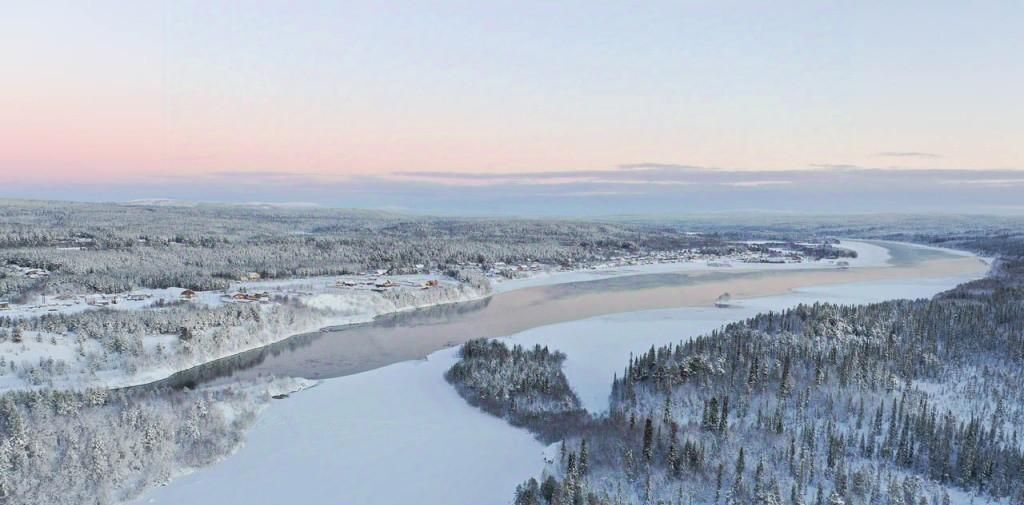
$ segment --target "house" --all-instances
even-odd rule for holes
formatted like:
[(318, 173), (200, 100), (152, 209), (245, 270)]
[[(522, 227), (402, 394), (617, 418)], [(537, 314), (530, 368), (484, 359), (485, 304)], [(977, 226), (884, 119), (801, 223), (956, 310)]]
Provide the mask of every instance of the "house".
[(193, 300), (196, 296), (196, 292), (192, 291), (194, 290), (187, 289), (180, 294), (180, 299), (185, 300)]
[(243, 293), (239, 292), (232, 295), (231, 298), (236, 301), (253, 302), (264, 302), (270, 300), (270, 294), (267, 292), (252, 294)]
[(10, 305), (8, 301), (0, 301), (0, 310), (8, 310), (10, 307)]

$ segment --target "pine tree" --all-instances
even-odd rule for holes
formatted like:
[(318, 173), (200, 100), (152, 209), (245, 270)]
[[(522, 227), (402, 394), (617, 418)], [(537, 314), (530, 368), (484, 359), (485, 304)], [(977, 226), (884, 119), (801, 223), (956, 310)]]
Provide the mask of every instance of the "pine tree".
[(737, 483), (742, 482), (743, 473), (745, 469), (745, 452), (744, 447), (741, 446), (739, 451), (735, 465), (735, 475)]
[(717, 468), (716, 475), (716, 485), (715, 502), (717, 503), (720, 499), (721, 492), (723, 484), (724, 472), (724, 464), (720, 463)]
[(670, 475), (677, 476), (680, 469), (679, 460), (675, 443), (673, 441), (670, 445), (666, 459), (666, 465), (669, 471)]
[(788, 353), (784, 356), (779, 391), (779, 398), (784, 399), (788, 398), (792, 390), (792, 386), (790, 376), (791, 359)]
[(663, 414), (662, 423), (667, 426), (672, 422), (672, 405), (671, 394), (667, 394), (664, 401), (663, 410)]
[(587, 446), (586, 438), (582, 438), (580, 446), (579, 459), (578, 466), (580, 476), (586, 476), (588, 472), (589, 468)]
[(719, 427), (719, 409), (717, 397), (712, 397), (708, 403), (707, 412), (707, 419), (703, 426), (706, 431), (717, 431)]
[(723, 399), (720, 419), (718, 424), (717, 431), (722, 434), (726, 434), (728, 427), (729, 405), (729, 397), (724, 395)]
[(551, 503), (553, 500), (558, 488), (558, 482), (553, 478), (555, 477), (549, 475), (544, 481), (540, 488), (540, 493), (541, 495), (547, 503)]
[(653, 455), (653, 424), (649, 416), (645, 421), (645, 425), (643, 437), (643, 444), (642, 453), (646, 461), (650, 462)]
[(764, 469), (763, 458), (758, 460), (757, 468), (755, 468), (754, 483), (754, 491), (755, 495), (759, 495), (763, 491), (762, 486), (763, 485)]
[(752, 358), (747, 381), (748, 388), (751, 390), (755, 389), (758, 383), (759, 371), (759, 363), (758, 356), (754, 355)]

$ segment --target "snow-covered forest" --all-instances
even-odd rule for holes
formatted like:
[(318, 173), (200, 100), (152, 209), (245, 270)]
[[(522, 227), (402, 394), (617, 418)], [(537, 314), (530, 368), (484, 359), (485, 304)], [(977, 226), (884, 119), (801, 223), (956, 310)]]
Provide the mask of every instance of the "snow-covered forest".
[(582, 425), (586, 420), (587, 415), (561, 370), (566, 355), (540, 346), (528, 349), (518, 346), (508, 347), (496, 340), (478, 339), (465, 343), (459, 350), (460, 360), (444, 375), (466, 401), (517, 426), (526, 427), (546, 440), (556, 440)]
[[(829, 240), (854, 226), (775, 224), (761, 232), (745, 224), (651, 223), (451, 219), (323, 209), (287, 209), (245, 206), (138, 206), (103, 204), (9, 202), (0, 208), (0, 382), (0, 399), (0, 503), (112, 503), (229, 455), (268, 398), (302, 385), (274, 382), (186, 390), (84, 389), (89, 385), (124, 385), (157, 379), (175, 371), (321, 327), (372, 319), (377, 314), (487, 296), (492, 266), (541, 263), (571, 269), (622, 258), (686, 250), (715, 255), (767, 253), (838, 259), (849, 255)], [(610, 503), (811, 502), (817, 499), (862, 503), (938, 503), (967, 489), (989, 496), (1018, 499), (1024, 467), (1021, 457), (1021, 295), (1022, 264), (1010, 255), (1020, 234), (980, 225), (975, 231), (947, 234), (960, 242), (942, 242), (939, 235), (913, 235), (916, 239), (1000, 255), (991, 277), (962, 286), (934, 300), (892, 302), (864, 307), (808, 306), (781, 314), (766, 314), (700, 339), (635, 357), (615, 381), (608, 415), (596, 418), (584, 411), (561, 370), (566, 355), (544, 347), (509, 347), (489, 341), (470, 342), (446, 377), (466, 401), (550, 441), (564, 440), (562, 455), (539, 481), (525, 482), (515, 498), (520, 504)], [(906, 239), (914, 227), (860, 228), (862, 236)], [(940, 229), (916, 220), (921, 230)]]
[(677, 226), (545, 220), (432, 218), (364, 211), (209, 205), (187, 206), (142, 206), (57, 202), (4, 201), (0, 209), (0, 263), (45, 270), (50, 275), (31, 278), (10, 272), (0, 273), (0, 298), (16, 298), (33, 294), (90, 291), (108, 293), (126, 292), (133, 289), (177, 287), (198, 290), (226, 289), (231, 281), (254, 272), (265, 278), (279, 278), (336, 275), (384, 269), (397, 273), (411, 273), (430, 269), (445, 270), (446, 266), (536, 262), (557, 265), (568, 265), (642, 251), (740, 247), (716, 237), (682, 234)]
[[(382, 313), (485, 296), (491, 287), (482, 274), (520, 275), (524, 265), (548, 265), (570, 269), (619, 258), (678, 251), (709, 255), (747, 254), (749, 258), (799, 259), (844, 258), (855, 254), (828, 241), (752, 243), (724, 239), (716, 235), (685, 233), (683, 227), (672, 225), (502, 219), (464, 219), (404, 216), (377, 212), (217, 205), (168, 206), (6, 201), (0, 213), (0, 389), (76, 384), (128, 384), (157, 379), (175, 371), (325, 326), (363, 321)], [(355, 289), (369, 283), (374, 289)]]
[[(899, 300), (863, 306), (805, 305), (779, 313), (765, 313), (691, 341), (651, 349), (648, 353), (630, 358), (620, 377), (614, 378), (609, 413), (568, 429), (560, 460), (551, 464), (540, 481), (532, 479), (520, 486), (515, 497), (516, 505), (634, 503), (947, 504), (971, 492), (1011, 503), (1024, 503), (1024, 311), (1024, 286), (1020, 258), (1002, 257), (991, 277), (959, 286), (930, 300)], [(489, 378), (476, 378), (477, 385), (527, 374), (518, 384), (561, 373), (517, 360), (502, 360)], [(555, 429), (533, 430), (542, 440)]]
[(0, 396), (0, 503), (12, 505), (67, 505), (116, 503), (132, 497), (147, 487), (166, 482), (171, 477), (212, 463), (226, 456), (241, 443), (244, 430), (252, 423), (259, 410), (274, 396), (284, 395), (304, 386), (301, 382), (281, 379), (247, 386), (184, 391), (150, 389), (109, 391), (101, 389), (79, 391), (39, 390), (28, 392), (10, 392)]

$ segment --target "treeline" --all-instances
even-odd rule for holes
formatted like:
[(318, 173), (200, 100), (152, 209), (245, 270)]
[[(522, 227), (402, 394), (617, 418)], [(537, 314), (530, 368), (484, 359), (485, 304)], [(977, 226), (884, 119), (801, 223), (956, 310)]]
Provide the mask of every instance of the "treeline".
[(674, 222), (680, 226), (685, 226), (694, 231), (717, 234), (728, 240), (767, 239), (775, 240), (783, 237), (795, 241), (814, 241), (835, 237), (852, 237), (868, 239), (881, 239), (932, 245), (970, 251), (987, 256), (1024, 257), (1024, 216), (887, 214), (818, 216), (799, 216), (779, 214), (736, 215), (692, 216)]
[(333, 209), (294, 209), (242, 206), (135, 206), (57, 202), (4, 201), (0, 208), (0, 267), (5, 263), (51, 271), (50, 277), (30, 280), (0, 268), (0, 297), (14, 297), (24, 293), (77, 291), (122, 292), (137, 288), (181, 287), (199, 290), (222, 289), (243, 274), (255, 272), (266, 278), (347, 274), (383, 268), (399, 272), (463, 265), (519, 264), (533, 262), (567, 266), (639, 252), (727, 246), (719, 237), (687, 235), (675, 226), (550, 220), (433, 218)]
[(751, 251), (768, 253), (772, 250), (782, 249), (795, 252), (803, 257), (817, 260), (824, 259), (850, 259), (857, 258), (857, 251), (835, 247), (829, 238), (822, 243), (812, 244), (788, 241), (779, 241), (760, 243), (755, 243), (747, 245)]
[(510, 348), (500, 341), (483, 339), (466, 342), (459, 350), (460, 359), (444, 376), (469, 403), (506, 420), (515, 426), (528, 428), (545, 441), (558, 440), (567, 433), (580, 428), (589, 419), (561, 369), (565, 354), (538, 345), (529, 349), (517, 345)]
[[(633, 358), (613, 384), (609, 413), (570, 435), (561, 458), (540, 482), (531, 479), (517, 489), (516, 505), (697, 503), (943, 505), (951, 502), (950, 494), (971, 493), (984, 499), (1024, 504), (1024, 312), (1024, 293), (1017, 280), (998, 276), (972, 288), (970, 283), (930, 300), (899, 300), (862, 306), (804, 305), (786, 311), (765, 313), (688, 342), (656, 348)], [(1007, 267), (1017, 268), (1020, 259), (1005, 258)]]

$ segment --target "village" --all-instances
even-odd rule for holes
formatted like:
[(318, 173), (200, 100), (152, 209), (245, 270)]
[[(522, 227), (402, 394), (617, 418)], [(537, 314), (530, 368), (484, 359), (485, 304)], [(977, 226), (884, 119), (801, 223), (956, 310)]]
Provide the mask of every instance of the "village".
[[(50, 295), (43, 292), (26, 303), (17, 304), (7, 300), (0, 300), (0, 316), (15, 318), (31, 317), (51, 313), (72, 313), (101, 308), (121, 310), (154, 309), (185, 303), (213, 306), (224, 304), (269, 304), (291, 300), (298, 300), (323, 293), (354, 291), (368, 291), (382, 293), (391, 290), (428, 290), (441, 285), (440, 274), (402, 275), (389, 276), (389, 270), (380, 269), (370, 273), (326, 277), (264, 280), (258, 272), (250, 272), (242, 275), (229, 289), (217, 291), (202, 291), (178, 288), (154, 289), (140, 289), (129, 292), (112, 294), (92, 293), (65, 293)], [(33, 278), (48, 277), (50, 273), (40, 269), (24, 269), (20, 267), (10, 266), (17, 269), (18, 274)]]
[[(329, 292), (360, 291), (384, 292), (397, 289), (429, 289), (439, 286), (444, 275), (418, 263), (413, 270), (426, 273), (393, 275), (390, 269), (382, 269), (350, 275), (287, 279), (264, 279), (259, 272), (242, 273), (228, 289), (216, 291), (200, 291), (179, 288), (140, 289), (118, 294), (80, 293), (41, 294), (28, 302), (19, 304), (0, 299), (0, 315), (14, 318), (35, 316), (50, 313), (74, 313), (91, 309), (105, 308), (127, 310), (165, 307), (173, 304), (188, 303), (215, 305), (234, 303), (272, 304), (276, 301), (295, 300)], [(693, 249), (636, 253), (604, 258), (599, 261), (581, 262), (555, 265), (531, 261), (527, 263), (511, 264), (499, 261), (490, 265), (468, 264), (450, 265), (448, 271), (478, 271), (485, 277), (493, 280), (526, 278), (545, 273), (608, 269), (635, 266), (678, 263), (701, 264), (714, 268), (729, 268), (736, 264), (799, 264), (818, 260), (777, 244), (750, 244), (746, 250), (722, 254)], [(4, 264), (5, 274), (37, 279), (49, 277), (51, 273), (43, 269)], [(829, 258), (828, 263), (838, 268), (848, 268), (848, 262)]]

